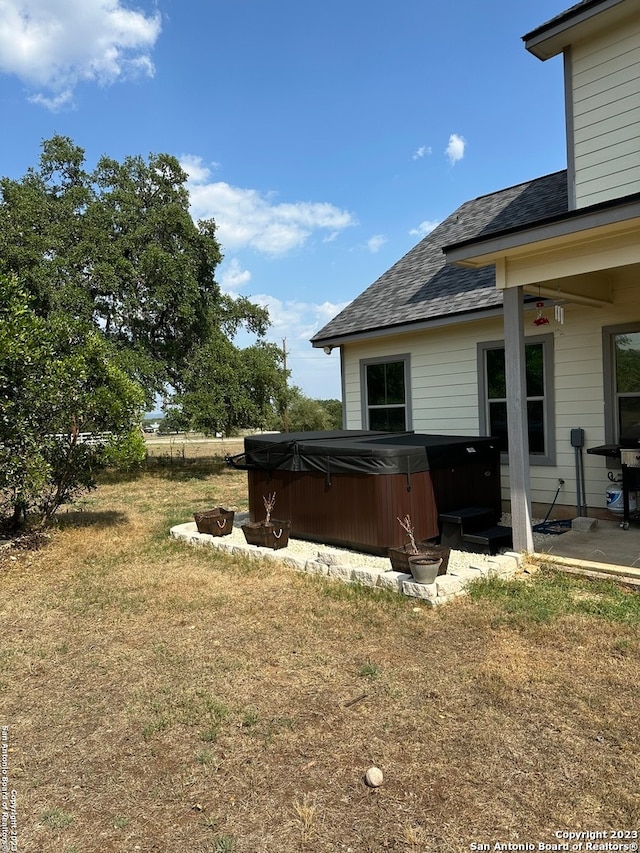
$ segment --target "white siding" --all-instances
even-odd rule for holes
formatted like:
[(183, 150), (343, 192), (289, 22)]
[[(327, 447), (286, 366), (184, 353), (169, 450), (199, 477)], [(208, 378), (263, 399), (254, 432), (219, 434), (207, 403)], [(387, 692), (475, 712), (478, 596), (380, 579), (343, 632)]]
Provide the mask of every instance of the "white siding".
[(640, 191), (640, 20), (628, 20), (623, 27), (605, 30), (594, 39), (572, 45), (571, 53), (575, 183), (577, 207), (582, 207)]
[[(604, 385), (602, 339), (602, 327), (640, 320), (640, 300), (638, 296), (640, 270), (629, 267), (611, 274), (615, 303), (609, 308), (590, 308), (573, 304), (565, 304), (565, 324), (559, 327), (553, 320), (553, 311), (547, 309), (550, 325), (541, 329), (532, 325), (534, 311), (525, 312), (525, 333), (533, 335), (550, 332), (554, 335), (554, 387), (556, 466), (531, 466), (532, 501), (547, 507), (552, 503), (560, 478), (565, 480), (557, 504), (576, 506), (575, 451), (570, 442), (570, 429), (577, 427), (585, 429), (585, 446), (592, 447), (604, 443)], [(411, 352), (411, 384), (413, 427), (417, 432), (475, 435), (479, 433), (477, 343), (504, 339), (502, 319), (477, 322), (346, 346), (344, 352), (347, 428), (362, 429), (361, 413), (360, 360)], [(589, 507), (604, 508), (607, 479), (606, 460), (583, 452), (587, 499)], [(503, 466), (503, 497), (508, 500), (508, 466)]]

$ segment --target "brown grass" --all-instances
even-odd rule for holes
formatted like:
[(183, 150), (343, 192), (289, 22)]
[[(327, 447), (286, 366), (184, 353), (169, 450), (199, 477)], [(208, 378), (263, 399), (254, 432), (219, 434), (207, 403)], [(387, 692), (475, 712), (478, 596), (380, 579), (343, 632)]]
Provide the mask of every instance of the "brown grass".
[[(9, 726), (9, 786), (17, 791), (20, 852), (105, 853), (192, 851), (293, 853), (297, 851), (468, 851), (470, 843), (555, 842), (554, 830), (636, 829), (640, 823), (639, 626), (575, 613), (542, 621), (506, 618), (501, 602), (465, 600), (436, 612), (393, 594), (376, 594), (297, 574), (276, 564), (244, 562), (168, 540), (168, 527), (211, 505), (246, 509), (246, 478), (199, 450), (197, 464), (171, 464), (166, 458), (136, 479), (106, 482), (74, 510), (62, 515), (47, 545), (37, 552), (8, 552), (0, 561), (1, 600), (0, 651), (1, 724)], [(362, 778), (373, 763), (382, 769), (386, 780), (380, 789), (367, 789)]]

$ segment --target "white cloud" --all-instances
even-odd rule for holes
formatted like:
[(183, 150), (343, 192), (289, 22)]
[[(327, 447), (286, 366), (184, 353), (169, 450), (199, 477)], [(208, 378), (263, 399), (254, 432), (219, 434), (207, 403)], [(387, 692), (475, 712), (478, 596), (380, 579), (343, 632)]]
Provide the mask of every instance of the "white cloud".
[(252, 301), (268, 308), (271, 324), (266, 338), (280, 346), (286, 341), (287, 365), (291, 373), (290, 384), (299, 386), (307, 396), (320, 399), (339, 398), (341, 394), (339, 358), (337, 349), (330, 358), (321, 349), (313, 348), (309, 341), (312, 336), (349, 303), (333, 303), (326, 301), (322, 303), (305, 302), (294, 300), (281, 300), (275, 297), (266, 295), (251, 296)]
[[(185, 154), (180, 157), (180, 164), (189, 177), (190, 181), (195, 184), (205, 182), (209, 177), (211, 173), (211, 168), (204, 165), (201, 157)], [(213, 162), (209, 165), (213, 168), (218, 168), (220, 164)]]
[(412, 236), (416, 236), (423, 238), (437, 227), (440, 223), (436, 220), (426, 220), (421, 222), (417, 227), (410, 230), (409, 233)]
[(383, 235), (378, 234), (371, 237), (367, 242), (367, 247), (371, 253), (377, 253), (383, 245), (387, 242), (387, 238)]
[(412, 157), (413, 160), (417, 160), (422, 158), (426, 155), (433, 153), (431, 147), (424, 146), (420, 146), (414, 153)]
[(305, 302), (298, 300), (282, 300), (274, 296), (265, 294), (259, 294), (250, 296), (252, 302), (256, 303), (268, 309), (271, 324), (267, 334), (269, 339), (280, 340), (286, 336), (288, 343), (295, 341), (300, 342), (305, 350), (309, 345), (309, 340), (313, 335), (317, 331), (342, 310), (348, 303), (333, 303), (326, 301), (322, 303)]
[(464, 138), (455, 133), (450, 135), (448, 145), (445, 151), (446, 156), (448, 157), (449, 161), (452, 166), (464, 157), (466, 142)]
[(15, 75), (36, 92), (30, 100), (54, 110), (70, 104), (75, 86), (81, 81), (94, 81), (104, 85), (133, 77), (153, 76), (154, 68), (150, 53), (161, 31), (161, 17), (159, 12), (149, 15), (126, 8), (120, 0), (0, 0), (0, 72)]
[[(287, 365), (291, 372), (290, 384), (300, 386), (306, 395), (321, 399), (337, 398), (341, 396), (339, 357), (337, 348), (330, 359), (322, 350), (311, 346), (309, 338), (346, 306), (348, 302), (334, 303), (326, 301), (322, 303), (305, 302), (297, 300), (282, 300), (269, 294), (250, 295), (251, 301), (269, 309), (270, 323), (265, 339), (280, 346), (286, 341)], [(247, 346), (254, 342), (255, 337), (242, 330), (236, 337), (237, 346)]]
[(258, 190), (235, 187), (225, 182), (209, 182), (210, 170), (202, 164), (202, 159), (190, 155), (182, 158), (181, 163), (189, 175), (188, 185), (191, 203), (191, 213), (195, 219), (215, 218), (217, 226), (217, 235), (224, 250), (235, 250), (245, 247), (250, 247), (268, 255), (282, 255), (303, 245), (314, 232), (325, 230), (329, 232), (327, 240), (331, 241), (339, 231), (357, 223), (352, 213), (325, 202), (274, 203), (270, 197), (262, 194)]
[(221, 287), (224, 292), (230, 294), (236, 294), (246, 284), (250, 281), (252, 276), (249, 270), (243, 268), (236, 257), (228, 261), (224, 261), (219, 268), (219, 278)]

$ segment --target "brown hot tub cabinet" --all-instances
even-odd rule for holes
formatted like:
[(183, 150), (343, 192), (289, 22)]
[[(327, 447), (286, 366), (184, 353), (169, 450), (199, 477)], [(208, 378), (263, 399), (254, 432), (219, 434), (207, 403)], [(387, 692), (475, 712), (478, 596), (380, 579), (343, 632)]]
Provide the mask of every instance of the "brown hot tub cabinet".
[(405, 544), (407, 538), (397, 519), (410, 515), (415, 529), (415, 540), (435, 539), (438, 535), (438, 514), (464, 506), (490, 507), (498, 520), (501, 513), (500, 471), (499, 450), (491, 438), (360, 431), (336, 431), (274, 434), (246, 437), (244, 454), (229, 460), (231, 465), (248, 469), (249, 515), (254, 522), (264, 519), (263, 496), (276, 492), (276, 517), (291, 520), (291, 536), (385, 555), (388, 548)]

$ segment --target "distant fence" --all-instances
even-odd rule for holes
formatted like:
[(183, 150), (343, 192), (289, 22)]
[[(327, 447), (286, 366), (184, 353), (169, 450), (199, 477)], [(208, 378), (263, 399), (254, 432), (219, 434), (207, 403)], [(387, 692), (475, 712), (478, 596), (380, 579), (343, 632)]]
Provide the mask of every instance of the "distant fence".
[[(89, 432), (84, 432), (75, 434), (76, 443), (92, 446), (100, 446), (109, 442), (113, 437), (113, 432), (107, 432), (97, 433)], [(72, 433), (63, 433), (59, 434), (49, 434), (44, 437), (48, 438), (54, 438), (61, 441), (68, 440)]]

